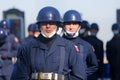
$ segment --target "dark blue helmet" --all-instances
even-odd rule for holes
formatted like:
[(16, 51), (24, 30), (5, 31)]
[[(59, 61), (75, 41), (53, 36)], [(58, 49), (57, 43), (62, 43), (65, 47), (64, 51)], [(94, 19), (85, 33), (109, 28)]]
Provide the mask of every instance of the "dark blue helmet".
[(8, 19), (3, 19), (0, 23), (0, 27), (6, 29), (10, 29), (10, 20)]
[(53, 7), (45, 7), (41, 9), (38, 14), (37, 19), (37, 23), (46, 22), (57, 22), (57, 23), (61, 22), (61, 19), (59, 11), (55, 8)]
[(40, 30), (37, 24), (30, 24), (28, 27), (28, 31), (33, 31), (33, 32), (37, 31), (41, 31)]
[(66, 12), (63, 17), (63, 21), (64, 23), (69, 22), (76, 22), (81, 23), (82, 19), (81, 20), (81, 16), (79, 12), (75, 10), (70, 10)]
[(30, 24), (28, 27), (28, 31), (33, 31), (34, 33), (34, 29), (35, 25), (34, 24)]
[(90, 27), (89, 22), (85, 20), (84, 19), (81, 23), (81, 28), (89, 29)]
[(7, 35), (6, 31), (2, 28), (0, 28), (0, 43), (3, 43), (5, 40), (7, 36)]
[(120, 24), (116, 23), (115, 22), (112, 26), (112, 30), (119, 30), (120, 28)]
[(99, 30), (99, 27), (97, 23), (92, 23), (90, 27), (90, 29), (94, 29)]

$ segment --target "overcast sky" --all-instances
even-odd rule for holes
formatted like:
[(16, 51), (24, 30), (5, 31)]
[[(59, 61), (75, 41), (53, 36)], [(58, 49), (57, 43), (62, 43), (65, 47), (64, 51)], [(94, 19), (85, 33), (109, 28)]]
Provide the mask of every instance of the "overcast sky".
[(2, 18), (2, 14), (3, 16), (2, 12), (12, 8), (16, 8), (20, 10), (25, 12), (25, 22), (26, 20), (25, 24), (27, 29), (27, 26), (31, 23), (35, 22), (36, 21), (36, 17), (40, 9), (46, 6), (51, 6), (55, 7), (60, 11), (61, 15), (62, 17), (63, 15), (66, 11), (70, 9), (74, 9), (78, 11), (82, 14), (82, 18), (85, 20), (88, 20), (90, 24), (94, 22), (98, 23), (98, 24), (100, 28), (100, 30), (98, 34), (98, 37), (106, 43), (106, 41), (110, 40), (112, 36), (111, 27), (112, 24), (116, 22), (116, 10), (119, 9), (120, 9), (120, 0), (1, 0), (0, 3), (0, 21)]

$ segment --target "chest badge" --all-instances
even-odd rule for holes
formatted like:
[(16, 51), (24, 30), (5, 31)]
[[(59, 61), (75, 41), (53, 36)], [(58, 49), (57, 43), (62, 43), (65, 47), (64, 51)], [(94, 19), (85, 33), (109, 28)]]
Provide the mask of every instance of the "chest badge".
[(79, 52), (79, 49), (77, 45), (74, 45), (76, 51)]

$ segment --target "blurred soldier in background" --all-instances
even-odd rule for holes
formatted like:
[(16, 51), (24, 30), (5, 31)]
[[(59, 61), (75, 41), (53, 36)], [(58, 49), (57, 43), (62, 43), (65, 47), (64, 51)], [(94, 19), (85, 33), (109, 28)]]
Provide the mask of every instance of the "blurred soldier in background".
[[(64, 33), (63, 38), (65, 38), (73, 42), (76, 47), (76, 48), (78, 51), (78, 59), (80, 54), (81, 55), (82, 53), (84, 60), (85, 67), (86, 69), (86, 73), (87, 77), (91, 75), (96, 72), (98, 66), (97, 61), (97, 59), (95, 53), (94, 53), (91, 45), (90, 44), (79, 37), (79, 31), (81, 27), (81, 23), (82, 21), (80, 13), (75, 10), (71, 10), (67, 11), (64, 15), (63, 19), (64, 25), (63, 29), (65, 30)], [(79, 67), (78, 70), (80, 69)]]
[(27, 43), (25, 42), (27, 41), (31, 41), (34, 37), (38, 37), (40, 33), (40, 29), (39, 29), (37, 24), (30, 24), (28, 27), (28, 35), (25, 39), (21, 40), (21, 44)]
[(3, 49), (3, 45), (5, 44), (7, 35), (4, 29), (2, 28), (0, 28), (0, 80), (5, 80), (5, 76), (3, 72), (3, 68), (5, 67), (4, 64), (4, 62), (2, 58), (3, 54), (1, 49)]
[(13, 68), (13, 63), (17, 62), (16, 61), (17, 49), (18, 51), (19, 45), (20, 47), (19, 41), (14, 35), (10, 33), (10, 27), (9, 22), (7, 19), (3, 20), (0, 22), (0, 26), (2, 29), (3, 27), (5, 31), (2, 32), (6, 32), (4, 33), (8, 36), (6, 36), (4, 44), (2, 45), (0, 49), (1, 59), (2, 59), (4, 63), (4, 67), (2, 67), (3, 77), (4, 75), (5, 80), (10, 80), (10, 76)]
[(80, 34), (79, 33), (80, 38), (81, 38), (86, 41), (87, 41), (89, 34), (89, 30), (90, 26), (88, 21), (84, 20), (83, 20), (81, 24), (81, 28), (79, 32)]
[(87, 40), (93, 47), (94, 49), (95, 54), (96, 54), (99, 67), (98, 68), (97, 72), (92, 76), (91, 77), (95, 78), (96, 75), (96, 80), (98, 79), (102, 80), (100, 79), (103, 79), (103, 56), (104, 52), (103, 45), (103, 41), (100, 40), (97, 36), (98, 30), (99, 32), (99, 27), (97, 23), (92, 23), (89, 30), (90, 30), (90, 35)]
[(107, 57), (110, 65), (110, 69), (111, 79), (114, 80), (120, 80), (120, 24), (116, 23), (114, 24), (113, 24), (111, 29), (112, 29), (113, 34), (113, 38), (109, 41), (107, 42), (106, 49)]
[(62, 22), (58, 25), (59, 27), (57, 31), (57, 34), (61, 36), (63, 36), (64, 32), (63, 25), (64, 27), (63, 22)]
[[(27, 80), (31, 79), (36, 80), (84, 80), (85, 78), (85, 70), (82, 57), (79, 57), (79, 60), (77, 60), (77, 52), (71, 42), (65, 39), (60, 37), (56, 32), (58, 27), (58, 25), (61, 21), (60, 13), (59, 12), (56, 8), (48, 6), (43, 8), (39, 11), (39, 13), (37, 17), (37, 23), (41, 31), (39, 36), (37, 37), (39, 38), (34, 38), (33, 40), (28, 42), (20, 47), (18, 51), (18, 59), (15, 65), (11, 78), (11, 80)], [(81, 70), (77, 69), (80, 68)]]
[(19, 40), (15, 35), (10, 32), (12, 31), (10, 31), (12, 26), (10, 24), (10, 20), (8, 19), (3, 19), (0, 23), (0, 27), (3, 28), (4, 28), (8, 35), (9, 40), (11, 40), (11, 42), (15, 42), (18, 43), (19, 41)]
[(40, 34), (40, 30), (37, 24), (35, 24), (34, 31), (34, 36), (37, 38)]
[(30, 24), (28, 27), (28, 37), (27, 38), (35, 36), (34, 35), (34, 31), (36, 24)]

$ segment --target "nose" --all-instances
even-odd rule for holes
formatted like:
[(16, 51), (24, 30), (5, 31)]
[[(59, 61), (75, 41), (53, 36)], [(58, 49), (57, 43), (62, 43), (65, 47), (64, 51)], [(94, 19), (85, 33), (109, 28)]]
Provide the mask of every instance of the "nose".
[(46, 24), (46, 27), (49, 28), (50, 26), (50, 24)]

